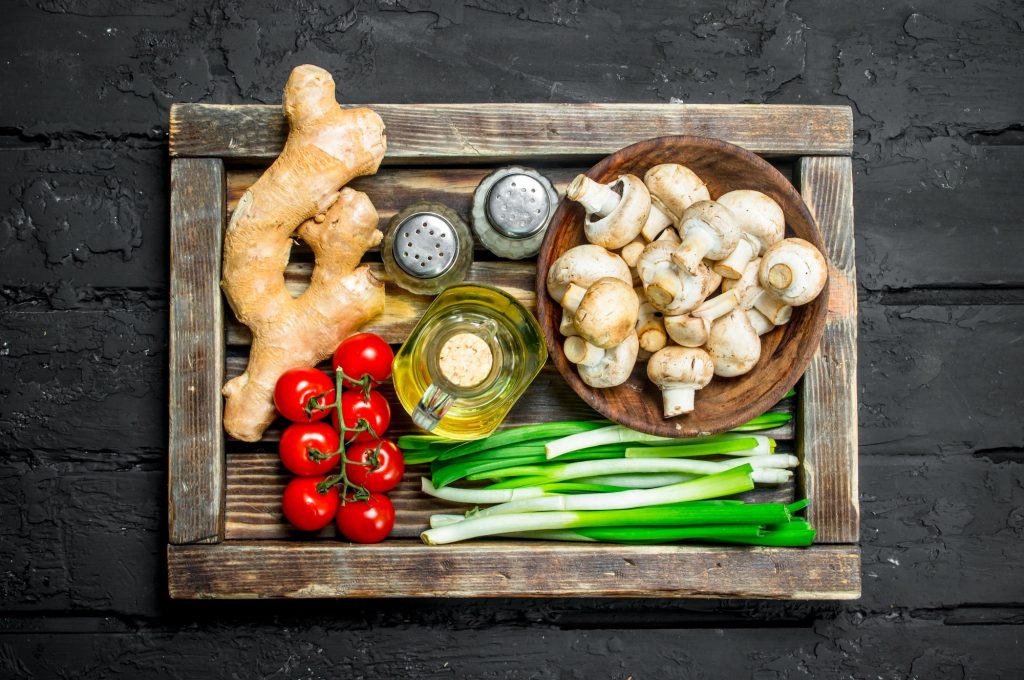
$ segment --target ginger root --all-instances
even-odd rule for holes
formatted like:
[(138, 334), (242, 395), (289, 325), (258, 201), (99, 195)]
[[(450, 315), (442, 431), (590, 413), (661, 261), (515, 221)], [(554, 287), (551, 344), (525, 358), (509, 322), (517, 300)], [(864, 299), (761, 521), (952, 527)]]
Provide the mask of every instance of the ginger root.
[[(362, 254), (381, 241), (377, 213), (367, 195), (347, 188), (338, 190), (354, 177), (376, 172), (386, 148), (383, 123), (374, 112), (366, 108), (342, 110), (335, 99), (334, 81), (327, 71), (307, 64), (293, 69), (284, 91), (284, 111), (289, 123), (289, 135), (281, 155), (241, 198), (225, 233), (222, 287), (238, 320), (250, 328), (253, 338), (247, 371), (225, 384), (224, 427), (228, 434), (243, 441), (257, 441), (274, 418), (273, 389), (280, 375), (292, 367), (312, 366), (328, 357), (343, 339), (384, 310), (384, 286), (366, 267), (358, 267)], [(308, 289), (295, 298), (286, 290), (284, 274), (295, 233), (312, 248), (316, 261)]]

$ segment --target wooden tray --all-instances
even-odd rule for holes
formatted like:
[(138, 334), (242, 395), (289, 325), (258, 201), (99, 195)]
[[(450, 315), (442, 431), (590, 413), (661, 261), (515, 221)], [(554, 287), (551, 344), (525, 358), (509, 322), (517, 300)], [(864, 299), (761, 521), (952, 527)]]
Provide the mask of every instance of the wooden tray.
[[(399, 517), (391, 539), (370, 547), (339, 541), (332, 526), (312, 537), (291, 530), (280, 515), (280, 495), (288, 478), (276, 457), (278, 423), (255, 445), (225, 438), (221, 424), (223, 381), (244, 370), (250, 336), (225, 307), (219, 287), (222, 233), (235, 201), (279, 153), (287, 131), (280, 107), (178, 104), (171, 110), (171, 292), (168, 579), (171, 598), (593, 596), (816, 599), (850, 599), (860, 595), (859, 508), (857, 490), (856, 299), (852, 197), (852, 117), (849, 107), (744, 105), (556, 104), (371, 105), (386, 122), (389, 147), (380, 173), (351, 183), (369, 194), (380, 214), (382, 228), (396, 211), (417, 200), (439, 200), (468, 216), (473, 189), (494, 167), (511, 162), (537, 166), (562, 190), (570, 179), (600, 158), (636, 141), (661, 135), (688, 134), (721, 138), (769, 158), (794, 181), (824, 234), (831, 272), (829, 311), (823, 343), (799, 385), (797, 397), (775, 407), (796, 414), (793, 424), (773, 432), (783, 451), (794, 451), (803, 461), (796, 484), (751, 492), (750, 500), (812, 499), (808, 517), (818, 529), (816, 545), (806, 549), (693, 546), (628, 546), (492, 541), (428, 548), (417, 539), (431, 513), (454, 507), (418, 493), (419, 469), (412, 469), (392, 496)], [(510, 425), (595, 416), (548, 364), (509, 416)], [(534, 308), (534, 263), (499, 261), (480, 249), (468, 279), (501, 286)], [(388, 284), (386, 313), (367, 328), (398, 344), (430, 301)], [(309, 251), (297, 246), (285, 276), (291, 289), (303, 290), (311, 270)], [(393, 434), (414, 430), (394, 401)]]

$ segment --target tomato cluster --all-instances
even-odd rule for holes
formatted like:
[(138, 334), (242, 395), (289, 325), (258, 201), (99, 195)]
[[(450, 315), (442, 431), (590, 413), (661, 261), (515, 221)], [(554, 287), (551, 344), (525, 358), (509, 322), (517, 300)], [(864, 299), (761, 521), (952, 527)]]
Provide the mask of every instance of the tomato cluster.
[[(344, 340), (334, 354), (335, 381), (316, 368), (295, 368), (284, 373), (275, 385), (274, 402), (281, 415), (292, 422), (283, 432), (279, 444), (280, 458), (285, 467), (296, 476), (286, 486), (282, 500), (283, 513), (290, 523), (300, 530), (317, 531), (335, 520), (341, 533), (350, 540), (362, 543), (383, 541), (393, 528), (395, 516), (394, 507), (385, 493), (398, 485), (404, 472), (404, 458), (400, 448), (383, 436), (390, 423), (390, 408), (387, 401), (375, 388), (390, 377), (393, 352), (387, 343), (375, 334), (361, 333)], [(330, 413), (332, 424), (321, 422)]]

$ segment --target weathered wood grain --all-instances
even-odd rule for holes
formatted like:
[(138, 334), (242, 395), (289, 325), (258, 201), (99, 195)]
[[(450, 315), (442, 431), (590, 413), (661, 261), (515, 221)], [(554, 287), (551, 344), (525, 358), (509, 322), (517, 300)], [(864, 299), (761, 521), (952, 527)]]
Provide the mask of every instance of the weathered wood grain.
[[(847, 106), (620, 104), (369, 104), (385, 121), (388, 146), (384, 164), (447, 164), (471, 162), (527, 162), (594, 159), (650, 137), (686, 134), (723, 139), (763, 155), (816, 155), (849, 154), (852, 149), (852, 111)], [(194, 104), (173, 104), (170, 119), (170, 152), (172, 156), (214, 156), (224, 158), (270, 160), (278, 155), (288, 132), (280, 106), (245, 106)]]
[[(293, 476), (282, 465), (276, 453), (236, 453), (227, 456), (226, 481), (227, 496), (225, 530), (225, 540), (265, 539), (283, 539), (304, 540), (338, 537), (334, 523), (314, 534), (294, 530), (281, 514), (281, 496), (286, 485)], [(421, 532), (428, 528), (430, 515), (438, 513), (464, 513), (469, 507), (465, 505), (447, 502), (427, 496), (420, 491), (420, 476), (429, 474), (428, 465), (410, 466), (399, 486), (387, 493), (395, 506), (396, 522), (390, 538), (417, 538)], [(788, 503), (795, 500), (795, 485), (791, 483), (774, 486), (763, 486), (742, 496), (749, 502), (777, 502)]]
[(799, 166), (801, 193), (824, 234), (826, 256), (830, 264), (830, 289), (832, 293), (826, 325), (820, 348), (811, 361), (803, 378), (798, 410), (797, 447), (803, 463), (801, 470), (804, 491), (811, 502), (808, 517), (818, 531), (816, 541), (823, 543), (856, 543), (859, 537), (857, 380), (857, 307), (851, 158), (808, 157), (801, 159)]
[(223, 163), (220, 159), (174, 159), (171, 168), (171, 258), (169, 353), (170, 375), (169, 402), (169, 539), (171, 543), (216, 543), (223, 535), (224, 480), (221, 388), (223, 384), (224, 354), (222, 299), (219, 285), (224, 217), (225, 181)]
[(860, 552), (856, 546), (814, 546), (804, 549), (727, 547), (582, 545), (487, 541), (464, 545), (430, 547), (410, 540), (397, 540), (377, 545), (283, 542), (230, 542), (215, 546), (168, 546), (169, 594), (174, 599), (235, 598), (414, 597), (588, 596), (593, 597), (737, 597), (779, 599), (854, 599), (860, 596)]
[[(588, 404), (608, 418), (636, 430), (661, 436), (690, 436), (727, 431), (761, 414), (780, 400), (783, 394), (796, 384), (819, 343), (827, 313), (828, 285), (816, 300), (795, 310), (790, 322), (762, 336), (760, 358), (754, 368), (740, 377), (714, 379), (696, 395), (693, 412), (667, 419), (663, 417), (663, 401), (659, 388), (648, 379), (645, 365), (637, 364), (627, 382), (611, 388), (594, 389), (582, 381), (576, 366), (566, 358), (563, 348), (564, 338), (559, 331), (562, 307), (549, 296), (543, 278), (536, 281), (537, 313), (551, 360), (565, 379)], [(755, 189), (772, 197), (782, 207), (789, 232), (822, 248), (822, 238), (812, 216), (789, 180), (763, 159), (741, 148), (718, 141), (691, 137), (665, 137), (631, 145), (602, 160), (587, 173), (590, 178), (605, 184), (624, 174), (642, 175), (659, 163), (683, 163), (703, 179), (713, 197), (738, 189)], [(539, 271), (546, 271), (568, 249), (586, 243), (582, 207), (564, 200), (554, 214), (536, 263)]]
[[(404, 341), (432, 301), (433, 296), (415, 295), (393, 284), (382, 264), (371, 262), (370, 266), (374, 275), (386, 283), (386, 298), (384, 312), (364, 326), (362, 330), (379, 334), (389, 343), (400, 343)], [(494, 261), (473, 263), (465, 281), (497, 286), (512, 295), (533, 312), (535, 305), (534, 282), (537, 268), (533, 262)], [(301, 293), (308, 285), (313, 267), (312, 263), (292, 263), (286, 268), (285, 275), (286, 288), (294, 295)], [(225, 340), (228, 345), (250, 345), (251, 334), (248, 328), (238, 322), (232, 313), (227, 313), (225, 327)]]

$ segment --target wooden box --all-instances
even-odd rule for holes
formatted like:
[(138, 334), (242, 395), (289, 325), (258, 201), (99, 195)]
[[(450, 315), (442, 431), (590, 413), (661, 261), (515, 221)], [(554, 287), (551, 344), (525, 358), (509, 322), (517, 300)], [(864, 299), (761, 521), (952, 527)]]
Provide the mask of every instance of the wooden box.
[[(856, 294), (852, 197), (852, 117), (849, 107), (813, 106), (628, 104), (556, 104), (372, 105), (387, 125), (388, 152), (379, 174), (351, 183), (370, 196), (381, 215), (381, 229), (395, 212), (417, 200), (441, 200), (467, 217), (473, 189), (494, 167), (513, 163), (537, 166), (563, 191), (568, 180), (603, 156), (639, 140), (673, 133), (720, 138), (770, 158), (797, 186), (824, 234), (831, 271), (830, 306), (823, 343), (798, 387), (798, 395), (776, 407), (796, 414), (793, 424), (770, 433), (802, 459), (798, 482), (785, 488), (752, 492), (751, 500), (810, 498), (809, 518), (818, 530), (816, 545), (805, 549), (665, 545), (644, 547), (484, 540), (435, 548), (422, 545), (417, 537), (431, 513), (452, 508), (418, 492), (419, 469), (413, 468), (392, 495), (399, 516), (392, 537), (379, 545), (356, 546), (338, 538), (333, 526), (313, 536), (291, 530), (280, 514), (280, 495), (288, 478), (276, 455), (277, 424), (256, 445), (226, 439), (221, 424), (223, 382), (245, 368), (249, 335), (225, 306), (219, 285), (223, 228), (236, 200), (281, 150), (287, 131), (280, 107), (181, 104), (171, 111), (171, 293), (168, 578), (171, 598), (592, 596), (817, 599), (855, 599), (860, 593), (856, 383)], [(595, 416), (548, 365), (510, 415), (509, 426)], [(499, 285), (533, 307), (534, 263), (502, 261), (479, 249), (469, 279)], [(398, 345), (430, 301), (387, 284), (387, 311), (367, 328)], [(297, 246), (285, 276), (292, 290), (302, 290), (312, 269), (308, 250)], [(414, 429), (392, 397), (395, 435)], [(376, 274), (386, 280), (376, 252)]]

